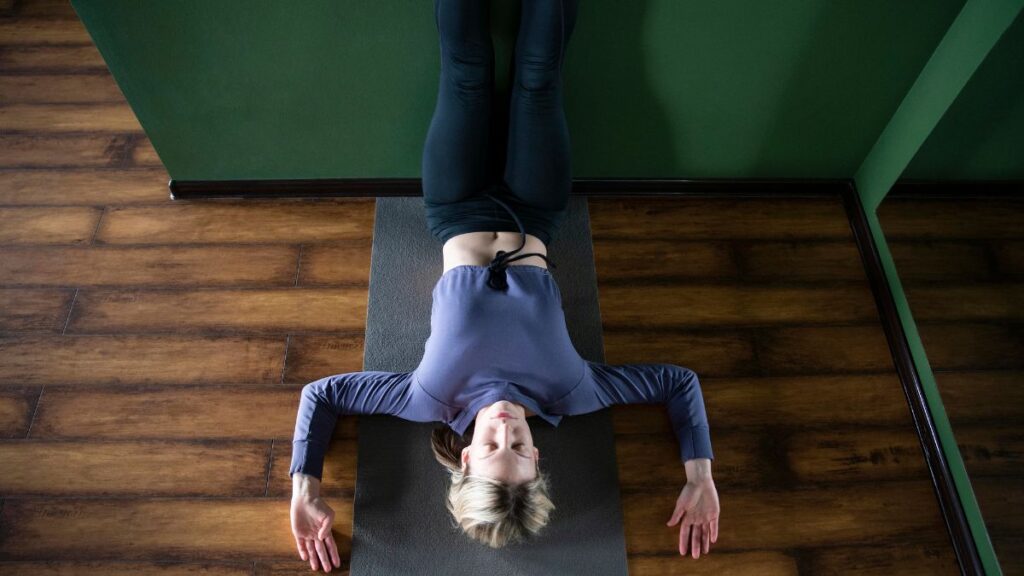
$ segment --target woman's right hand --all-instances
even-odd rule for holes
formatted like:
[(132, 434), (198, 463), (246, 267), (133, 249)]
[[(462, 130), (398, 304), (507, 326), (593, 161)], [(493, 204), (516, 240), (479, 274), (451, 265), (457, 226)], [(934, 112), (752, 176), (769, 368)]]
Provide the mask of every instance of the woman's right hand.
[(341, 561), (331, 528), (336, 513), (320, 496), (312, 498), (293, 497), (291, 504), (291, 523), (300, 557), (304, 560), (308, 560), (313, 571), (318, 570), (318, 560), (326, 572), (330, 572), (332, 563), (335, 568), (340, 567)]

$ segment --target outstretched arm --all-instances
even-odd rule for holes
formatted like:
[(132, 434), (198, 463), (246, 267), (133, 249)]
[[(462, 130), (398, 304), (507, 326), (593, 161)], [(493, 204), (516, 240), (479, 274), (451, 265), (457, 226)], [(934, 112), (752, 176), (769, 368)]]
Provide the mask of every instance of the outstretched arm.
[(413, 372), (362, 371), (328, 376), (303, 386), (293, 438), (293, 452), (289, 475), (293, 477), (296, 472), (322, 480), (323, 461), (338, 417), (347, 414), (398, 414), (407, 402)]
[(324, 456), (332, 435), (338, 416), (346, 414), (399, 414), (408, 401), (412, 372), (398, 373), (378, 371), (365, 371), (329, 376), (307, 384), (302, 391), (293, 440), (293, 455), (289, 474), (293, 479), (293, 493), (291, 505), (291, 525), (300, 558), (309, 562), (312, 570), (318, 570), (318, 563), (327, 571), (340, 566), (341, 560), (332, 531), (335, 512), (319, 495)]
[(717, 542), (720, 507), (717, 491), (711, 475), (711, 462), (714, 458), (711, 446), (708, 422), (699, 380), (693, 370), (670, 364), (639, 364), (611, 365), (587, 361), (587, 370), (579, 386), (564, 400), (573, 413), (583, 413), (616, 404), (633, 403), (661, 403), (667, 406), (672, 427), (678, 441), (687, 480), (677, 499), (673, 513), (667, 523), (670, 527), (680, 523), (679, 554), (698, 558), (702, 552), (709, 553), (711, 543)]
[[(640, 403), (659, 403), (667, 406), (672, 428), (678, 440), (681, 458), (685, 463), (694, 459), (708, 459), (707, 469), (714, 458), (711, 446), (708, 421), (698, 376), (691, 370), (677, 365), (662, 363), (613, 365), (588, 361), (588, 371), (580, 385), (585, 387), (589, 375), (591, 386), (601, 406), (606, 407), (615, 404)], [(695, 467), (691, 466), (687, 468), (689, 478), (690, 469)]]

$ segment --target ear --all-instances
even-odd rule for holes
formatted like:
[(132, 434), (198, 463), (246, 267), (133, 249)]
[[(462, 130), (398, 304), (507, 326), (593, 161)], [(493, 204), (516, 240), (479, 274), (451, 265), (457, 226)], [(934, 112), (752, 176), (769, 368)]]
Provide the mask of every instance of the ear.
[(536, 447), (534, 447), (534, 450), (535, 460), (539, 460), (539, 449)]
[(461, 452), (462, 470), (464, 474), (467, 470), (469, 461), (469, 446), (463, 448)]

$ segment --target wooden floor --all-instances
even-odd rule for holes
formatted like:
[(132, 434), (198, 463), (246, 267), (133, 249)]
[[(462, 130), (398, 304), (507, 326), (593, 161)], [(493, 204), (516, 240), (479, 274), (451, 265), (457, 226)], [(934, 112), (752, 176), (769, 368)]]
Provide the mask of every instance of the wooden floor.
[[(360, 370), (374, 214), (373, 199), (298, 201), (170, 201), (162, 166), (81, 25), (64, 1), (0, 1), (0, 266), (0, 574), (29, 574), (48, 568), (79, 574), (211, 572), (221, 574), (309, 573), (296, 552), (289, 521), (291, 437), (301, 386), (324, 375)], [(958, 574), (957, 565), (851, 232), (840, 199), (605, 199), (590, 202), (606, 357), (609, 363), (669, 362), (692, 368), (701, 376), (716, 456), (713, 468), (722, 504), (719, 542), (697, 561), (676, 554), (678, 531), (665, 525), (685, 476), (663, 407), (617, 406), (614, 413), (630, 572), (637, 575), (708, 574)], [(357, 421), (348, 417), (339, 425), (326, 462), (323, 494), (338, 512), (335, 533), (347, 556), (350, 543)]]
[(996, 553), (1006, 575), (1024, 574), (1024, 371), (1024, 199), (981, 199), (968, 190), (962, 198), (936, 199), (886, 198), (877, 214), (884, 229), (940, 393)]

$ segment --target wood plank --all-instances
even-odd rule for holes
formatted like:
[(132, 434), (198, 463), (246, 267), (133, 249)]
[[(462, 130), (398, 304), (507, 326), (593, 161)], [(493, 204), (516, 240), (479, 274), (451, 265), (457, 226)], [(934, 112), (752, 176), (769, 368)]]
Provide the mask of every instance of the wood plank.
[(364, 333), (336, 336), (294, 335), (290, 337), (284, 382), (291, 384), (304, 384), (331, 375), (362, 370), (364, 349)]
[(50, 244), (88, 244), (92, 238), (103, 211), (93, 207), (0, 207), (0, 244), (11, 245)]
[[(1008, 477), (992, 477), (972, 478), (971, 483), (988, 530), (992, 538), (1019, 538), (1024, 532), (1024, 488), (1018, 473)], [(1011, 556), (1018, 556), (1024, 549), (1019, 546), (1012, 550), (1001, 550)]]
[(1008, 537), (992, 537), (993, 546), (1004, 575), (1024, 574), (1024, 538), (1010, 536)]
[(127, 159), (128, 165), (142, 167), (162, 167), (164, 166), (148, 137), (143, 136), (134, 141)]
[[(341, 438), (332, 442), (325, 454), (320, 494), (326, 498), (341, 498), (350, 497), (354, 492), (356, 481), (358, 442), (355, 438)], [(270, 469), (268, 489), (268, 497), (290, 497), (292, 493), (292, 480), (288, 474), (292, 458), (292, 443), (288, 441), (276, 441), (274, 448), (273, 461)], [(349, 417), (343, 417), (338, 420), (349, 419)], [(443, 499), (443, 493), (438, 495)]]
[[(225, 560), (214, 564), (200, 560), (168, 562), (124, 561), (113, 559), (106, 561), (91, 561), (57, 560), (49, 559), (37, 561), (0, 561), (0, 572), (14, 576), (27, 576), (47, 573), (58, 574), (72, 574), (76, 576), (108, 576), (122, 574), (131, 574), (137, 576), (193, 576), (198, 573), (207, 576), (252, 576), (254, 562), (245, 559)], [(282, 560), (281, 567), (282, 572), (295, 569), (295, 562), (290, 562), (286, 567)], [(334, 570), (330, 573), (341, 576), (348, 573)], [(346, 557), (344, 567), (348, 566)], [(296, 554), (296, 561), (301, 561)], [(309, 566), (305, 564), (307, 571)]]
[(857, 322), (877, 322), (879, 317), (871, 292), (862, 286), (837, 286), (826, 288), (704, 284), (676, 284), (669, 286), (652, 285), (640, 287), (600, 286), (599, 291), (603, 326), (626, 326), (636, 329), (689, 326), (745, 326), (788, 323), (804, 325)]
[(156, 243), (178, 243), (183, 244), (216, 242), (231, 243), (276, 242), (289, 244), (365, 240), (372, 237), (375, 199), (340, 198), (313, 202), (299, 200), (247, 201), (234, 200), (172, 203), (158, 206), (111, 206), (97, 232), (96, 242), (145, 244)]
[(13, 247), (0, 251), (0, 284), (12, 284), (99, 286), (239, 286), (250, 285), (273, 286), (294, 286), (300, 249), (293, 246), (266, 246), (167, 246), (145, 247), (99, 246), (71, 247)]
[(126, 147), (135, 137), (131, 134), (6, 134), (0, 133), (0, 168), (57, 167), (97, 167), (121, 165), (125, 157)]
[(969, 422), (1024, 422), (1024, 387), (1019, 385), (1024, 379), (1024, 372), (1017, 370), (993, 371), (944, 371), (935, 373), (936, 382), (943, 399), (943, 404), (955, 431), (960, 426)]
[(332, 245), (322, 244), (303, 246), (297, 286), (339, 285), (353, 285), (368, 286), (370, 275), (370, 264), (372, 249), (372, 239), (362, 238)]
[(836, 426), (815, 430), (797, 430), (778, 440), (782, 446), (786, 460), (796, 482), (805, 483), (818, 483), (831, 486), (852, 482), (883, 482), (888, 480), (919, 479), (929, 475), (919, 439), (910, 423), (901, 426), (888, 428), (869, 428), (862, 426)]
[(970, 424), (964, 423), (956, 424), (953, 430), (965, 466), (972, 479), (986, 476), (1019, 477), (1024, 469), (1024, 432), (1019, 425), (1004, 421), (994, 421), (987, 424)]
[(258, 440), (208, 441), (189, 442), (160, 440), (140, 441), (135, 440), (119, 441), (89, 439), (84, 441), (16, 440), (0, 441), (0, 458), (5, 464), (0, 470), (0, 492), (7, 497), (40, 496), (76, 496), (147, 495), (256, 497), (265, 495), (271, 442)]
[[(677, 439), (671, 433), (661, 434), (618, 435), (615, 441), (620, 487), (629, 488), (659, 487), (684, 483), (686, 479), (684, 464), (681, 460)], [(712, 467), (715, 480), (720, 486), (744, 486), (757, 487), (774, 483), (784, 462), (766, 458), (768, 454), (762, 449), (766, 439), (759, 431), (739, 431), (732, 429), (717, 427), (712, 432), (712, 440), (715, 457)], [(544, 447), (538, 446), (543, 457)]]
[[(156, 386), (150, 387), (120, 386), (103, 389), (86, 389), (70, 386), (47, 386), (40, 401), (31, 430), (31, 439), (89, 438), (94, 439), (258, 439), (272, 438), (275, 442), (275, 451), (292, 441), (301, 394), (301, 386), (286, 388), (278, 386)], [(333, 436), (332, 446), (342, 439), (356, 438), (359, 417), (345, 417), (338, 420)]]
[(18, 17), (4, 20), (0, 20), (0, 36), (5, 44), (11, 45), (20, 44), (91, 44), (92, 40), (82, 23), (78, 20), (63, 19)]
[(884, 230), (887, 240), (906, 239), (1024, 239), (1024, 229), (1020, 226), (1024, 206), (1019, 199), (1007, 198), (986, 198), (982, 201), (965, 201), (961, 199), (927, 199), (890, 197), (880, 204), (877, 214)]
[(889, 576), (896, 574), (903, 576), (916, 576), (961, 575), (959, 563), (947, 537), (930, 542), (900, 542), (889, 545), (873, 543), (869, 546), (842, 546), (810, 549), (801, 551), (802, 566), (808, 574), (856, 574), (860, 576)]
[(984, 242), (931, 240), (917, 241), (908, 239), (888, 242), (901, 282), (949, 279), (960, 281), (976, 281), (991, 280), (994, 276), (988, 244)]
[(169, 202), (168, 176), (165, 170), (148, 168), (140, 169), (72, 169), (54, 170), (27, 170), (9, 169), (4, 171), (0, 183), (0, 204), (11, 205), (90, 205), (156, 203)]
[(738, 272), (729, 243), (714, 241), (680, 241), (641, 239), (621, 240), (595, 239), (593, 246), (598, 283), (602, 285), (609, 282), (620, 281), (691, 278), (718, 277), (736, 278)]
[(10, 104), (0, 108), (0, 130), (10, 130), (29, 131), (35, 133), (86, 131), (95, 133), (112, 132), (118, 133), (140, 131), (142, 128), (132, 109), (124, 102), (91, 104)]
[(729, 329), (655, 331), (609, 328), (603, 331), (606, 364), (655, 363), (664, 362), (668, 359), (676, 359), (702, 376), (727, 375), (751, 375), (759, 373), (755, 352), (754, 337), (747, 331)]
[[(216, 561), (260, 558), (294, 561), (296, 569), (310, 569), (298, 556), (289, 521), (290, 499), (248, 498), (229, 499), (189, 498), (161, 498), (127, 499), (123, 498), (73, 499), (47, 497), (43, 498), (8, 498), (3, 505), (5, 538), (0, 541), (0, 556), (10, 560), (67, 559), (195, 561), (196, 557)], [(351, 552), (352, 516), (352, 499), (334, 498), (328, 504), (337, 512), (332, 530), (340, 551), (347, 557)]]
[(796, 558), (791, 555), (775, 551), (718, 552), (716, 545), (712, 544), (711, 553), (694, 560), (689, 556), (681, 557), (677, 554), (673, 555), (628, 555), (628, 569), (630, 576), (698, 576), (752, 574), (760, 576), (796, 576), (800, 574)]
[(92, 73), (109, 73), (109, 69), (95, 45), (91, 44), (76, 45), (0, 45), (0, 72), (35, 72)]
[(149, 336), (120, 334), (112, 335), (25, 335), (0, 335), (0, 386), (68, 384), (72, 382), (75, 386), (110, 385), (144, 385), (194, 383), (260, 385), (281, 383), (286, 341), (285, 337), (228, 336), (219, 337), (167, 335)]
[(0, 300), (4, 305), (0, 309), (0, 331), (21, 332), (53, 332), (60, 333), (64, 329), (75, 293), (74, 289), (34, 289), (0, 288)]
[[(62, 74), (6, 75), (0, 76), (0, 104), (22, 104), (26, 105), (88, 103), (116, 103), (122, 106), (127, 106), (124, 95), (109, 73), (103, 74)], [(63, 108), (57, 108), (51, 113), (56, 117), (64, 114)]]
[(1024, 275), (1024, 241), (1008, 241), (1004, 242), (994, 242), (992, 248), (993, 252), (999, 274), (1004, 277), (1014, 277), (1018, 279)]
[[(712, 434), (720, 427), (781, 426), (804, 426), (850, 424), (908, 424), (909, 410), (897, 376), (893, 373), (880, 374), (744, 378), (701, 378), (701, 386)], [(612, 407), (615, 434), (656, 434), (671, 433), (666, 408), (660, 405), (617, 405)]]
[(1009, 321), (1019, 322), (1024, 320), (1024, 282), (1009, 282), (996, 284), (980, 284), (953, 286), (948, 284), (932, 286), (911, 283), (903, 284), (908, 300), (912, 307), (915, 319), (923, 321), (942, 321), (955, 320), (1004, 322)]
[(916, 324), (931, 366), (933, 370), (1003, 369), (1024, 367), (1024, 335), (1011, 325), (960, 321), (928, 321), (918, 320)]
[(6, 439), (23, 438), (27, 435), (41, 389), (36, 386), (19, 386), (15, 387), (0, 387), (0, 438)]
[[(647, 237), (665, 239), (820, 239), (827, 238), (852, 240), (852, 235), (841, 199), (837, 197), (823, 198), (664, 198), (660, 197), (628, 198), (602, 198), (589, 199), (591, 229), (595, 242), (624, 239), (636, 239), (639, 232)], [(642, 233), (638, 230), (637, 223), (642, 223)]]
[(743, 278), (752, 281), (806, 282), (811, 281), (840, 281), (854, 285), (859, 284), (870, 290), (856, 244), (846, 239), (836, 241), (740, 242), (734, 243)]
[(35, 17), (79, 19), (69, 0), (18, 0), (17, 13), (18, 17)]
[(759, 331), (757, 338), (757, 359), (759, 367), (767, 374), (833, 373), (885, 372), (895, 370), (885, 331), (878, 323), (860, 326), (802, 326), (783, 328), (770, 328)]
[[(731, 490), (719, 493), (722, 509), (717, 550), (773, 550), (855, 544), (867, 546), (901, 540), (908, 541), (923, 540), (936, 541), (946, 534), (944, 525), (935, 502), (934, 491), (929, 480), (855, 484), (827, 488), (810, 487), (797, 490)], [(639, 491), (624, 491), (622, 498), (628, 552), (670, 554), (678, 550), (679, 528), (665, 526), (683, 484), (677, 486)]]
[(366, 288), (339, 287), (335, 288), (287, 288), (279, 289), (127, 290), (92, 288), (80, 289), (65, 332), (137, 332), (170, 331), (177, 333), (195, 333), (205, 331), (244, 331), (248, 333), (284, 333), (293, 331), (320, 332), (364, 331), (368, 296)]

